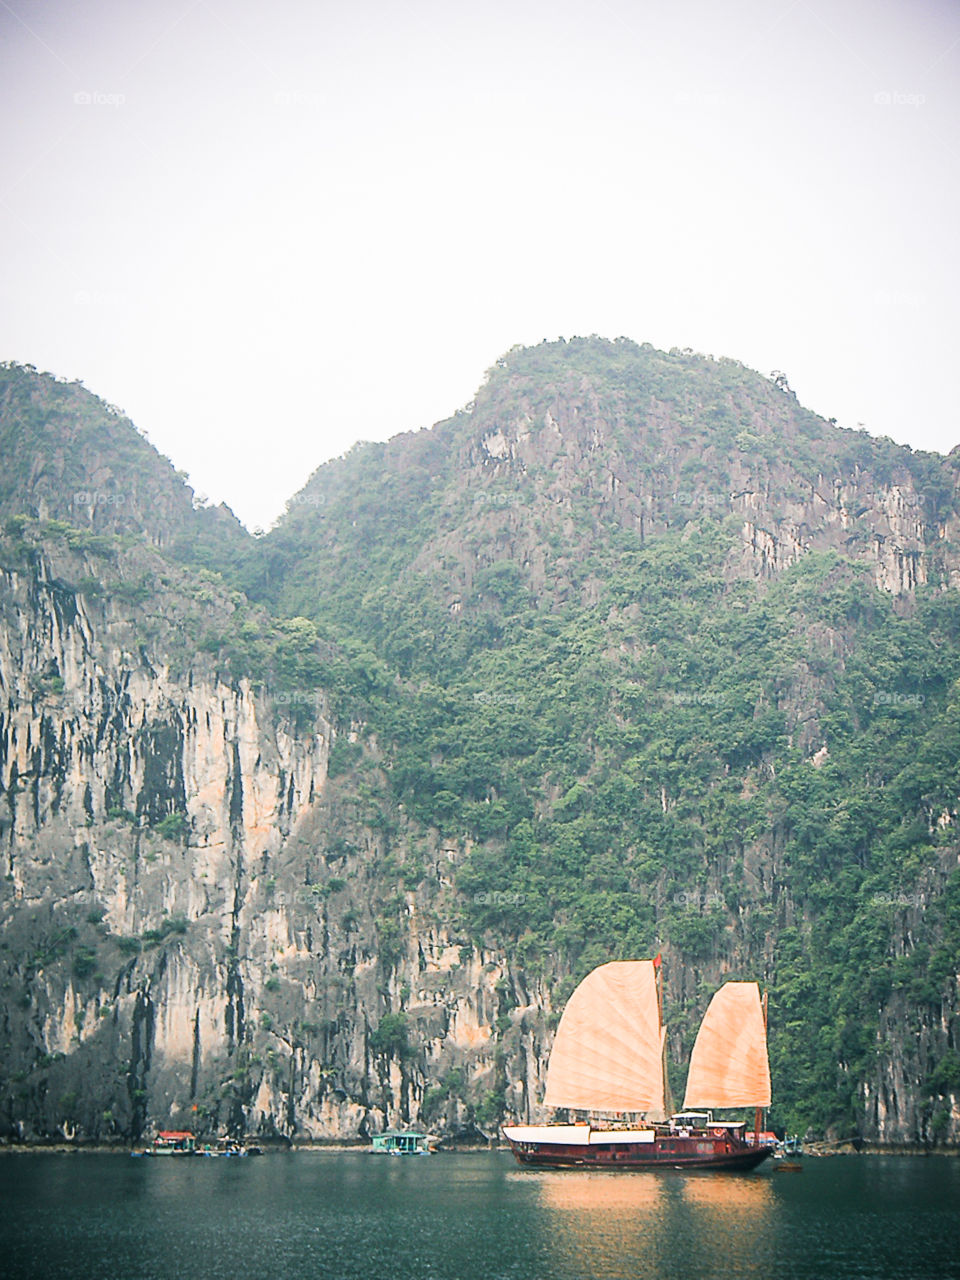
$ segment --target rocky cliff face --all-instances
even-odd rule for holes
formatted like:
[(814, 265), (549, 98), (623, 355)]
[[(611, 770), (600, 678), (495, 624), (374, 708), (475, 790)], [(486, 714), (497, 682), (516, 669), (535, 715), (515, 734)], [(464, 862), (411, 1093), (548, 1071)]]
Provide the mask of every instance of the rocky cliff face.
[[(406, 540), (393, 572), (424, 576), (449, 614), (467, 616), (483, 570), (507, 559), (520, 570), (524, 585), (546, 606), (597, 602), (601, 579), (615, 561), (612, 535), (628, 536), (647, 546), (678, 529), (695, 539), (705, 518), (721, 526), (728, 541), (727, 579), (769, 581), (813, 553), (831, 551), (868, 569), (878, 589), (906, 599), (918, 587), (960, 585), (960, 525), (955, 498), (960, 488), (960, 454), (942, 460), (838, 428), (803, 409), (789, 390), (759, 378), (735, 362), (607, 343), (602, 362), (593, 365), (574, 347), (566, 359), (537, 348), (505, 356), (467, 410), (429, 432), (397, 437), (385, 445), (358, 446), (346, 459), (320, 467), (262, 548), (264, 566), (273, 552), (300, 542), (323, 549), (271, 595), (290, 609), (314, 587), (337, 595), (344, 579), (366, 580), (371, 549), (392, 546), (400, 529)], [(591, 580), (582, 567), (592, 563), (600, 576)]]
[[(92, 580), (91, 563), (49, 543), (40, 548), (31, 569), (3, 571), (0, 640), (0, 825), (4, 858), (2, 971), (6, 1077), (3, 1128), (19, 1138), (136, 1136), (148, 1127), (191, 1123), (205, 1130), (348, 1140), (421, 1115), (426, 1090), (458, 1068), (464, 1084), (435, 1096), (430, 1121), (466, 1126), (465, 1093), (479, 1094), (507, 1071), (516, 1104), (522, 1109), (539, 1081), (548, 994), (497, 954), (460, 945), (450, 924), (454, 848), (431, 847), (427, 883), (384, 900), (383, 862), (404, 849), (404, 837), (387, 842), (358, 811), (357, 797), (328, 780), (327, 764), (333, 731), (320, 705), (307, 733), (284, 721), (288, 703), (254, 691), (248, 681), (226, 682), (198, 655), (177, 670), (137, 641), (129, 613), (114, 601), (88, 598), (69, 583)], [(508, 1018), (512, 1052), (508, 1071), (495, 1028), (498, 1016)], [(376, 1031), (391, 1010), (407, 1014), (393, 1035)]]
[[(812, 551), (832, 550), (867, 564), (879, 589), (902, 596), (927, 583), (960, 586), (959, 520), (949, 500), (939, 505), (923, 468), (910, 469), (905, 451), (890, 459), (872, 456), (855, 433), (834, 431), (801, 408), (788, 390), (772, 385), (746, 388), (737, 381), (738, 365), (697, 359), (688, 363), (703, 381), (684, 397), (660, 397), (653, 376), (640, 398), (624, 389), (599, 388), (589, 375), (560, 377), (547, 386), (519, 373), (479, 397), (459, 467), (474, 493), (479, 515), (525, 533), (515, 559), (530, 565), (545, 554), (542, 533), (525, 517), (524, 487), (535, 481), (541, 516), (573, 537), (577, 505), (587, 504), (595, 527), (587, 532), (588, 544), (613, 524), (650, 540), (679, 525), (694, 526), (703, 515), (726, 521), (737, 531), (728, 556), (729, 577), (772, 578)], [(946, 469), (938, 479), (944, 495), (960, 486), (960, 468)]]
[[(164, 465), (155, 490), (152, 454), (83, 393), (16, 372), (1, 405), (11, 450), (26, 422), (24, 464), (6, 481), (0, 585), (0, 979), (3, 1037), (0, 1130), (9, 1137), (135, 1138), (159, 1126), (307, 1139), (352, 1139), (410, 1120), (447, 1132), (494, 1131), (501, 1115), (536, 1118), (555, 1018), (571, 975), (560, 955), (529, 966), (517, 941), (466, 927), (461, 869), (475, 842), (409, 816), (389, 783), (393, 762), (375, 727), (335, 714), (322, 682), (281, 684), (243, 664), (271, 622), (216, 575), (183, 567), (176, 529), (195, 547), (206, 536), (189, 493)], [(493, 379), (468, 412), (432, 431), (379, 446), (374, 470), (392, 497), (386, 506), (343, 464), (319, 472), (276, 535), (243, 549), (248, 580), (265, 600), (278, 544), (324, 548), (325, 559), (291, 575), (287, 614), (357, 582), (357, 616), (368, 607), (369, 558), (393, 540), (403, 547), (403, 573), (427, 580), (445, 619), (468, 619), (486, 592), (484, 572), (508, 560), (546, 609), (601, 600), (606, 549), (624, 533), (646, 547), (671, 532), (696, 540), (705, 512), (727, 532), (726, 579), (770, 583), (811, 552), (832, 551), (861, 565), (909, 613), (917, 587), (960, 587), (955, 489), (960, 466), (916, 466), (900, 451), (869, 450), (806, 413), (782, 387), (746, 388), (739, 365), (719, 370), (711, 394), (695, 360), (679, 393), (654, 352), (638, 385), (601, 386), (580, 370), (543, 379), (522, 365)], [(920, 1015), (902, 989), (882, 997), (875, 1075), (857, 1085), (862, 1136), (883, 1141), (960, 1140), (960, 1096), (948, 1090), (935, 1135), (921, 1085), (960, 1044), (958, 998)], [(767, 976), (777, 962), (773, 925), (750, 904), (730, 911), (723, 947), (693, 963), (669, 941), (663, 945), (668, 1000), (686, 1029), (707, 992), (741, 964)], [(804, 905), (791, 899), (782, 859), (783, 829), (775, 813), (765, 831), (740, 840), (743, 881), (773, 895), (781, 924), (804, 929)], [(796, 675), (785, 705), (794, 738), (816, 769), (830, 756), (816, 714), (816, 677)], [(923, 902), (903, 902), (899, 956), (916, 950)], [(930, 894), (943, 895), (959, 855), (951, 845), (928, 873)], [(846, 657), (843, 631), (827, 629), (812, 641), (834, 665)], [(705, 902), (723, 901), (722, 867), (710, 865), (701, 879)], [(221, 512), (215, 546), (237, 554), (237, 530)], [(743, 781), (744, 796), (771, 767), (768, 760)], [(675, 1035), (671, 1052), (680, 1061), (689, 1043)], [(930, 816), (951, 830), (956, 811)], [(664, 814), (678, 799), (660, 790)]]

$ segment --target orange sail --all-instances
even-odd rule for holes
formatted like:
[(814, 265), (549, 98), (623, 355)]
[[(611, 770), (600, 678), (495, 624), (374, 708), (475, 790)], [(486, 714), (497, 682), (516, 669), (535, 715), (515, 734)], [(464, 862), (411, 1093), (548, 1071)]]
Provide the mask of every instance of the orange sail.
[(544, 1101), (546, 1106), (575, 1108), (603, 1112), (639, 1112), (662, 1116), (664, 1105), (664, 1030), (661, 1025), (654, 961), (624, 961), (607, 963), (592, 971), (577, 987), (564, 1009), (551, 1054)]
[(692, 1053), (683, 1108), (766, 1107), (770, 1105), (771, 1089), (765, 1025), (758, 984), (750, 982), (728, 982), (715, 994), (702, 1021)]

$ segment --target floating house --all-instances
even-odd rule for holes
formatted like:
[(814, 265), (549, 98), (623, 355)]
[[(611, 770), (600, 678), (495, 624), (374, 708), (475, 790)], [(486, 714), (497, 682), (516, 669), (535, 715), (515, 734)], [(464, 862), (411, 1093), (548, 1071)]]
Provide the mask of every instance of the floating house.
[(150, 1152), (155, 1155), (191, 1155), (196, 1154), (196, 1141), (193, 1133), (182, 1131), (160, 1131), (154, 1141)]
[(430, 1140), (427, 1134), (416, 1131), (402, 1131), (391, 1129), (373, 1136), (373, 1152), (377, 1154), (404, 1155), (425, 1155), (430, 1153)]

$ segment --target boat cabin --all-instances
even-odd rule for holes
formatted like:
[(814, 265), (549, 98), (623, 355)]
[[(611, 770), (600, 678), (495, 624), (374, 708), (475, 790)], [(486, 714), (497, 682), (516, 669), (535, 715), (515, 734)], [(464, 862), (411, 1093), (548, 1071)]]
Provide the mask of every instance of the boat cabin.
[(704, 1128), (714, 1125), (712, 1112), (708, 1111), (698, 1112), (690, 1111), (675, 1114), (670, 1117), (670, 1128), (674, 1130)]
[(153, 1149), (155, 1153), (171, 1153), (191, 1154), (195, 1152), (195, 1135), (185, 1131), (160, 1131), (154, 1140)]
[(420, 1155), (429, 1153), (428, 1135), (424, 1133), (415, 1131), (402, 1131), (391, 1129), (373, 1137), (373, 1153), (403, 1155)]

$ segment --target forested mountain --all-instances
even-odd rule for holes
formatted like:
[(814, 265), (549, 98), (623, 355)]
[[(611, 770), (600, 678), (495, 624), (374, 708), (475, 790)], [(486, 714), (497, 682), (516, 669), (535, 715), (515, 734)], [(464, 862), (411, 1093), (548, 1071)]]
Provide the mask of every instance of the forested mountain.
[(317, 471), (270, 534), (252, 539), (225, 509), (199, 508), (183, 480), (120, 415), (82, 389), (17, 366), (0, 369), (0, 438), (4, 443), (0, 721), (4, 1130), (13, 1135), (135, 1136), (151, 1124), (182, 1123), (306, 1139), (366, 1134), (398, 1119), (490, 1133), (504, 1116), (537, 1116), (553, 1027), (575, 980), (600, 961), (663, 953), (672, 1083), (679, 1094), (694, 1030), (711, 992), (726, 977), (758, 978), (771, 991), (772, 1122), (813, 1133), (902, 1142), (960, 1141), (960, 839), (960, 462), (836, 428), (800, 406), (786, 384), (729, 361), (592, 338), (511, 351), (489, 372), (473, 404), (431, 429), (359, 447)]

